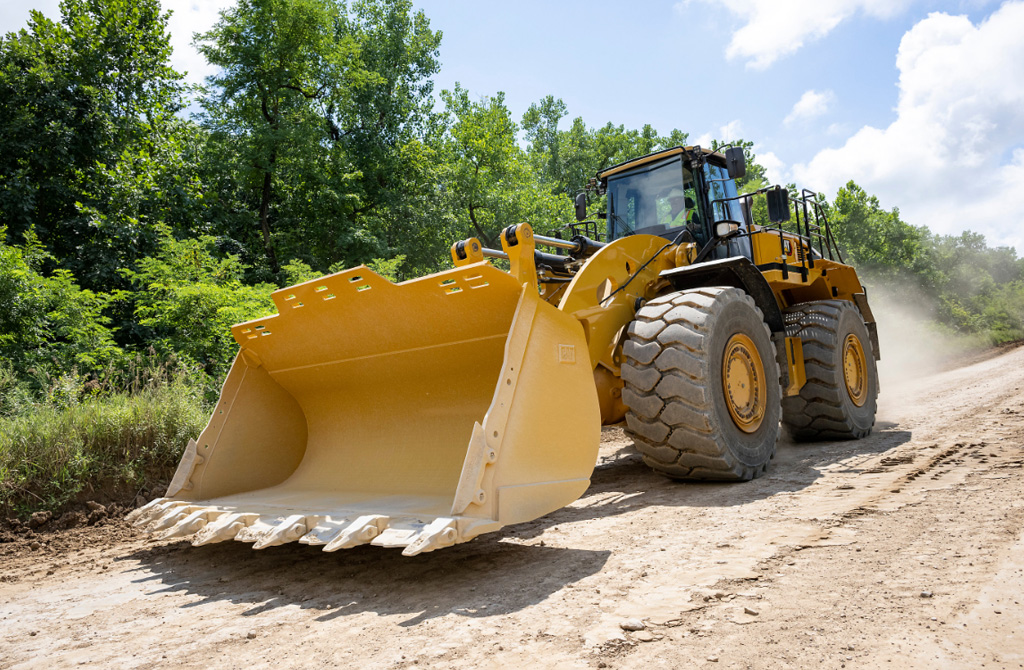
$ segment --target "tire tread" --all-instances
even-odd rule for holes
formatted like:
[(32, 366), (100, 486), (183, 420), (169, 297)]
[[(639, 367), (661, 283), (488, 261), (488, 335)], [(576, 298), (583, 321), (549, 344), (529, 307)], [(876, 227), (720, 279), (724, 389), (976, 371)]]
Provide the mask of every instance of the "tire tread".
[[(622, 378), (624, 382), (623, 400), (627, 406), (626, 431), (633, 439), (646, 464), (658, 472), (675, 479), (720, 480), (748, 480), (763, 474), (768, 462), (754, 466), (741, 463), (725, 445), (721, 428), (713, 418), (709, 385), (707, 338), (717, 316), (727, 304), (738, 300), (746, 302), (758, 316), (770, 341), (770, 332), (752, 298), (739, 289), (728, 287), (705, 287), (671, 294), (652, 300), (639, 310), (628, 330), (631, 339), (623, 346)], [(769, 378), (779, 379), (778, 365), (773, 357), (763, 360)]]
[[(804, 303), (784, 310), (787, 337), (800, 337), (803, 346), (806, 382), (797, 396), (783, 398), (783, 422), (794, 441), (813, 441), (835, 439), (860, 439), (871, 433), (874, 423), (874, 414), (869, 426), (858, 425), (848, 413), (844, 399), (846, 392), (840, 357), (840, 321), (845, 310), (854, 310), (859, 320), (860, 316), (853, 303), (839, 300), (828, 300)], [(869, 341), (862, 340), (871, 373), (876, 374)], [(874, 404), (878, 386), (875, 378), (869, 400)]]

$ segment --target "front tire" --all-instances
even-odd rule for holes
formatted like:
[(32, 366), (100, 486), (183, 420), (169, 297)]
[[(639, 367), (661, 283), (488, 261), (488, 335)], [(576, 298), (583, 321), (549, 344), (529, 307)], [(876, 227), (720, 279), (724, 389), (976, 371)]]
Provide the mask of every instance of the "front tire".
[(770, 332), (752, 298), (740, 289), (725, 287), (709, 287), (678, 292), (655, 298), (640, 309), (629, 328), (622, 369), (627, 428), (645, 462), (654, 470), (674, 479), (719, 480), (748, 480), (762, 475), (773, 457), (780, 431), (781, 399), (780, 375)]

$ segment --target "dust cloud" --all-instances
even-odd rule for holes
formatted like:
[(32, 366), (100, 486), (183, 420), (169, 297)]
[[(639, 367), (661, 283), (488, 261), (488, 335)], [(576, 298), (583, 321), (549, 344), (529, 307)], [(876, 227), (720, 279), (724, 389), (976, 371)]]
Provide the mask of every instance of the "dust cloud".
[(868, 295), (877, 324), (881, 359), (877, 364), (881, 391), (879, 398), (879, 414), (884, 417), (887, 408), (894, 408), (901, 395), (901, 389), (919, 382), (922, 378), (948, 368), (977, 349), (976, 343), (944, 332), (932, 318), (931, 301), (913, 287), (901, 288), (899, 292), (879, 286)]

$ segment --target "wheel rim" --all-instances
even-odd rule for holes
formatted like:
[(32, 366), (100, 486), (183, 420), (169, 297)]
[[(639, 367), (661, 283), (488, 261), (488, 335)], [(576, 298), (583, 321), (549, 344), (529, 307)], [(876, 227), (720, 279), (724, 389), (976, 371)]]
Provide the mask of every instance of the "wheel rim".
[(753, 433), (761, 426), (765, 413), (767, 388), (762, 360), (754, 343), (746, 334), (733, 334), (726, 345), (723, 366), (723, 389), (729, 413), (738, 428), (747, 433)]
[(867, 366), (863, 348), (859, 339), (853, 333), (846, 337), (843, 348), (843, 367), (846, 390), (852, 402), (859, 407), (863, 406), (867, 400), (868, 384)]

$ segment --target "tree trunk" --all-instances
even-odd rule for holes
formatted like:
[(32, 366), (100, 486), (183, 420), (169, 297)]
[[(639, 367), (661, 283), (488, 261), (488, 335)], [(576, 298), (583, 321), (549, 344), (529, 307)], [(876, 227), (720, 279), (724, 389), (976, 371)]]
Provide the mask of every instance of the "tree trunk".
[(272, 169), (276, 159), (276, 153), (271, 155), (269, 163), (270, 167), (264, 174), (259, 211), (259, 219), (262, 232), (265, 251), (273, 272), (278, 272), (279, 268), (277, 258), (271, 242), (268, 217), (269, 211), (269, 205), (272, 192)]
[(475, 215), (475, 211), (478, 207), (471, 205), (468, 207), (470, 220), (478, 235), (482, 243), (486, 246), (492, 245), (492, 241), (484, 232), (477, 221)]

